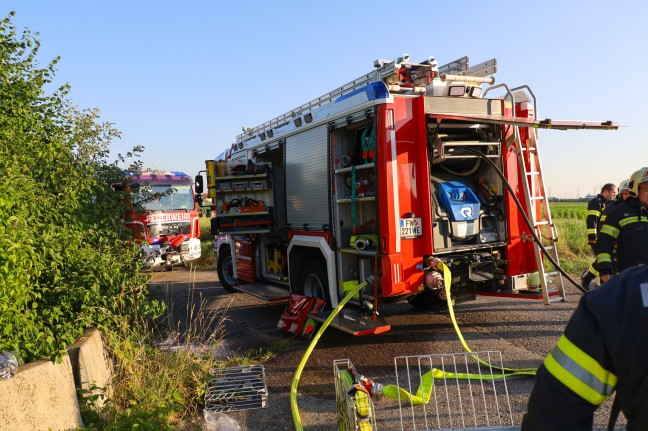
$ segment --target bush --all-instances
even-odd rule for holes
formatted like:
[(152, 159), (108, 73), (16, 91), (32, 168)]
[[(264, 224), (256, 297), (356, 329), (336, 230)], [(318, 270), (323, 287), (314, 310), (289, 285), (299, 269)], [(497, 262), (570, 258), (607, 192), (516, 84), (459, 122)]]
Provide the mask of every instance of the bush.
[(0, 22), (0, 179), (0, 350), (15, 351), (23, 363), (43, 358), (59, 359), (70, 343), (88, 327), (111, 328), (124, 317), (135, 324), (145, 318), (159, 315), (163, 306), (147, 299), (146, 276), (140, 275), (134, 248), (120, 238), (121, 225), (119, 221), (125, 207), (109, 185), (123, 179), (122, 170), (115, 163), (108, 163), (108, 145), (120, 135), (112, 124), (99, 121), (99, 110), (80, 110), (67, 99), (69, 86), (65, 85), (47, 95), (45, 91), (51, 84), (58, 58), (41, 69), (36, 59), (40, 42), (26, 29), (19, 37), (10, 19), (12, 14)]

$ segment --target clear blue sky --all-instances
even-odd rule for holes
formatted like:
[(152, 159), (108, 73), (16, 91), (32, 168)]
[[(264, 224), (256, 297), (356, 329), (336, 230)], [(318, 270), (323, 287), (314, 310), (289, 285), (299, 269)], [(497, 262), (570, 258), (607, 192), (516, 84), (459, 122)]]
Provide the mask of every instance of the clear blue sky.
[(392, 59), (406, 52), (417, 62), (434, 55), (441, 65), (468, 54), (473, 64), (497, 57), (496, 82), (515, 86), (529, 84), (538, 99), (538, 115), (543, 118), (617, 121), (625, 127), (619, 131), (540, 131), (540, 148), (545, 182), (552, 195), (562, 197), (594, 193), (605, 182), (618, 183), (640, 167), (648, 165), (648, 141), (645, 130), (648, 119), (645, 78), (648, 62), (644, 46), (648, 41), (648, 3), (639, 1), (461, 1), (265, 1), (229, 2), (218, 1), (114, 0), (0, 0), (0, 17), (15, 10), (14, 24), (40, 34), (41, 46), (40, 61), (43, 66), (56, 56), (61, 56), (57, 76), (58, 82), (71, 84), (71, 99), (82, 108), (100, 108), (103, 120), (114, 122), (124, 137), (113, 145), (113, 151), (124, 153), (135, 145), (144, 145), (144, 166), (195, 173), (204, 168), (204, 162), (229, 147), (243, 126), (254, 126), (296, 107), (370, 71), (375, 59)]

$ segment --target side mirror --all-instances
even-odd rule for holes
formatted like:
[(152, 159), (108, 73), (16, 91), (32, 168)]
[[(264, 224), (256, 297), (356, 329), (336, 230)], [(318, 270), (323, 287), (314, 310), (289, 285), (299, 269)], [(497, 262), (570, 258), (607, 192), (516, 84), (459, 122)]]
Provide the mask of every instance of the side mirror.
[(197, 175), (195, 178), (195, 191), (196, 195), (201, 195), (204, 191), (204, 180), (202, 176), (203, 175)]

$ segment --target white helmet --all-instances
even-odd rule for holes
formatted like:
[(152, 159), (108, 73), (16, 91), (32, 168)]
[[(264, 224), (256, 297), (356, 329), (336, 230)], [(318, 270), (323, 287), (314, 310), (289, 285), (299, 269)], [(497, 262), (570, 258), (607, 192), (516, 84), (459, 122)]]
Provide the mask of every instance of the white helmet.
[(540, 277), (538, 272), (534, 272), (534, 273), (529, 274), (526, 280), (527, 285), (527, 289), (530, 291), (536, 291), (536, 292), (541, 290), (541, 286)]
[(624, 192), (628, 192), (629, 188), (629, 184), (630, 180), (628, 179), (626, 179), (619, 183), (617, 192), (620, 194)]
[(631, 175), (629, 181), (628, 189), (630, 197), (637, 197), (638, 195), (639, 184), (646, 182), (648, 182), (648, 167), (643, 167)]

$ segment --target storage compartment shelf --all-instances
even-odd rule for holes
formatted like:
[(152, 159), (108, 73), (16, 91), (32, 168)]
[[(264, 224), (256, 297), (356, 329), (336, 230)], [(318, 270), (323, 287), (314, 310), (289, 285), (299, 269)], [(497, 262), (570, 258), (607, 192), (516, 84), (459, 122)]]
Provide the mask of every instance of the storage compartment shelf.
[(260, 178), (264, 178), (268, 177), (268, 173), (264, 173), (262, 174), (236, 175), (232, 175), (220, 177), (215, 177), (214, 180), (217, 181), (225, 181), (243, 179)]
[(235, 217), (255, 216), (256, 215), (265, 215), (269, 214), (269, 211), (259, 211), (255, 212), (232, 212), (224, 214), (216, 214), (216, 217), (220, 218)]
[(270, 232), (272, 227), (273, 219), (273, 215), (271, 209), (263, 212), (258, 212), (231, 214), (219, 214), (215, 217), (211, 219), (211, 232), (221, 234), (250, 233), (255, 233)]
[(269, 233), (271, 229), (256, 229), (242, 230), (244, 229), (238, 230), (232, 230), (226, 229), (228, 230), (222, 230), (218, 232), (221, 234), (242, 234), (263, 233)]
[(217, 189), (216, 191), (219, 193), (238, 193), (245, 192), (258, 191), (269, 190), (272, 188), (266, 187), (262, 187), (258, 188), (250, 188), (230, 189)]
[(367, 256), (374, 256), (378, 253), (377, 252), (376, 250), (358, 250), (354, 248), (343, 248), (338, 250), (342, 253), (345, 253), (358, 255)]
[(368, 164), (356, 165), (354, 166), (337, 169), (335, 171), (336, 174), (351, 172), (354, 167), (357, 171), (358, 170), (373, 168), (374, 167), (374, 163), (366, 163)]
[(357, 201), (363, 202), (363, 201), (367, 202), (371, 201), (375, 201), (375, 197), (373, 196), (369, 196), (371, 197), (359, 197), (352, 200), (351, 198), (345, 198), (336, 200), (336, 203), (344, 203), (359, 202)]
[(272, 232), (274, 225), (273, 196), (273, 178), (270, 166), (266, 164), (268, 170), (262, 173), (216, 176), (213, 180), (211, 188), (215, 193), (213, 205), (217, 211), (212, 220), (212, 230), (221, 234), (236, 234), (263, 233)]

